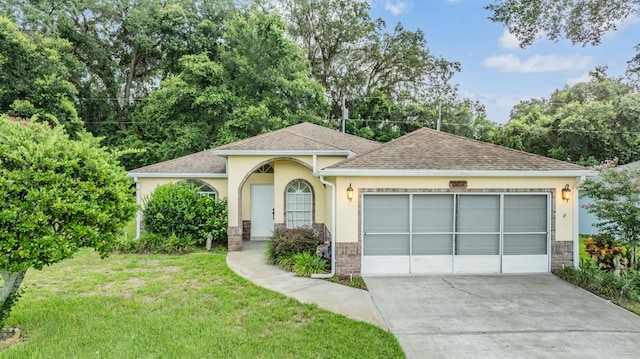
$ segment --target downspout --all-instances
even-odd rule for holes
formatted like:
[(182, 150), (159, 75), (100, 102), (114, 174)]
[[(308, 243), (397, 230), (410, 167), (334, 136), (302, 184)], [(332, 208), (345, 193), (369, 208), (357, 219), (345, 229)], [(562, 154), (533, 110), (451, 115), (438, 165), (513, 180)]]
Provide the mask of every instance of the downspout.
[(136, 203), (138, 207), (136, 214), (136, 239), (140, 238), (141, 232), (141, 220), (142, 214), (140, 206), (141, 206), (141, 187), (140, 182), (139, 182), (137, 177), (134, 177), (134, 181), (136, 185)]
[(579, 190), (580, 186), (584, 183), (586, 178), (585, 176), (580, 176), (575, 186), (574, 206), (573, 217), (573, 262), (574, 268), (579, 269)]
[[(336, 188), (334, 184), (325, 180), (324, 176), (319, 176), (319, 179), (322, 184), (331, 187), (331, 218), (332, 222), (331, 227), (331, 268), (330, 273), (321, 273), (323, 274), (316, 273), (311, 275), (311, 278), (315, 278), (319, 279), (330, 278), (335, 276), (335, 255), (336, 217)], [(313, 154), (313, 172), (315, 175), (317, 168), (317, 155)]]

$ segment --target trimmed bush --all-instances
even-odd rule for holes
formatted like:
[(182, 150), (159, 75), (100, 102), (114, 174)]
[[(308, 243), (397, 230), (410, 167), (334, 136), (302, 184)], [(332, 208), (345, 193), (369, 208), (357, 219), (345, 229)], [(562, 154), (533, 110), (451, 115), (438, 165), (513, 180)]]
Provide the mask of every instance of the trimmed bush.
[(197, 188), (192, 184), (184, 182), (175, 184), (168, 184), (160, 186), (146, 199), (143, 214), (145, 230), (149, 233), (161, 235), (167, 239), (174, 235), (179, 238), (186, 239), (192, 239), (196, 245), (203, 245), (210, 232), (213, 236), (214, 241), (219, 244), (225, 244), (227, 239), (227, 200), (216, 201), (211, 197), (200, 195)]
[(275, 230), (268, 244), (267, 255), (272, 255), (272, 259), (267, 259), (277, 263), (281, 257), (301, 253), (308, 253), (315, 254), (316, 249), (320, 242), (317, 237), (317, 233), (314, 229), (307, 227), (298, 227), (300, 228), (288, 229), (279, 229)]

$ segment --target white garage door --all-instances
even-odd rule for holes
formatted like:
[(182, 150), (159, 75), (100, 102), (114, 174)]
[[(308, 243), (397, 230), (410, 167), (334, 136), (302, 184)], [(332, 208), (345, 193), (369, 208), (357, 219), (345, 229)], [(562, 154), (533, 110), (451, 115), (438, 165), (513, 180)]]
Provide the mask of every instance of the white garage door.
[(518, 194), (507, 193), (487, 194), (376, 194), (363, 195), (362, 274), (367, 275), (456, 273), (531, 273), (549, 272), (549, 194), (534, 193)]

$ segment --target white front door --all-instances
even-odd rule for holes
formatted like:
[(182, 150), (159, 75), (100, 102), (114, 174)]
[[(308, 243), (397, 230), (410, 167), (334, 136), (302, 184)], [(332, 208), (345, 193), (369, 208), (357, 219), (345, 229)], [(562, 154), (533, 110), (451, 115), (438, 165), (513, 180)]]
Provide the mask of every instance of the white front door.
[(267, 184), (255, 184), (251, 186), (251, 240), (266, 240), (272, 235), (274, 226), (274, 189), (273, 185)]

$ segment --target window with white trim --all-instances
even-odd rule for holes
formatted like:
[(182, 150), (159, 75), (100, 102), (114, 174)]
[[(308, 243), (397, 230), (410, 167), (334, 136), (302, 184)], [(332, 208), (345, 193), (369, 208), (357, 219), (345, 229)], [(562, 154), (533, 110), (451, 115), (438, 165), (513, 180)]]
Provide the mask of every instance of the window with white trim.
[(312, 189), (309, 183), (301, 179), (297, 179), (290, 182), (286, 187), (285, 192), (286, 200), (285, 204), (286, 224), (286, 228), (295, 228), (305, 226), (311, 227), (313, 223), (313, 194)]

